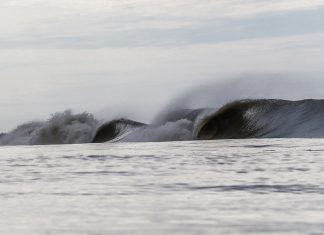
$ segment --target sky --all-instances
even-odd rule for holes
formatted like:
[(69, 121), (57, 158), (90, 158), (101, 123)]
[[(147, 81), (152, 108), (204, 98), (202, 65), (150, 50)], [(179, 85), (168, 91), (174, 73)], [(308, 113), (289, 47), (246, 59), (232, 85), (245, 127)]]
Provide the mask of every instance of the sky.
[(215, 81), (227, 79), (244, 74), (298, 74), (309, 80), (314, 75), (320, 78), (324, 73), (324, 0), (151, 0), (0, 0), (0, 132), (9, 130), (26, 121), (47, 119), (51, 113), (72, 109), (76, 112), (88, 111), (103, 119), (114, 117), (114, 115), (128, 115), (141, 121), (147, 121), (160, 109), (177, 96), (186, 91)]

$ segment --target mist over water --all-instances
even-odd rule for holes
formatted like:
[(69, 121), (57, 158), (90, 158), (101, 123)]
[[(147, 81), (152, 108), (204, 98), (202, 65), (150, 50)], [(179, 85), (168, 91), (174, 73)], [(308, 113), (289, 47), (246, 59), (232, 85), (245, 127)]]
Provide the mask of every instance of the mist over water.
[[(192, 140), (197, 125), (205, 118), (219, 109), (226, 104), (237, 100), (246, 99), (284, 99), (289, 100), (314, 99), (320, 99), (324, 97), (324, 83), (320, 76), (313, 76), (305, 75), (303, 78), (299, 75), (289, 74), (291, 75), (243, 75), (240, 77), (223, 79), (199, 86), (176, 97), (156, 114), (150, 114), (153, 118), (149, 126), (138, 128), (128, 132), (121, 139), (119, 136), (118, 140), (130, 142)], [(16, 145), (61, 144), (90, 143), (94, 137), (98, 128), (105, 122), (117, 119), (112, 117), (130, 118), (112, 110), (106, 119), (97, 118), (92, 114), (86, 112), (79, 114), (73, 114), (70, 110), (53, 114), (47, 121), (29, 121), (17, 127), (9, 133), (0, 135), (0, 145)], [(260, 123), (277, 119), (273, 115), (281, 115), (281, 119), (288, 117), (292, 120), (296, 119), (299, 124), (303, 123), (308, 121), (310, 115), (302, 115), (313, 107), (309, 104), (309, 109), (301, 107), (293, 109), (290, 107), (274, 112), (266, 118), (261, 117), (261, 121), (252, 120), (252, 123)], [(309, 121), (312, 132), (321, 123), (319, 119)], [(192, 109), (199, 109), (199, 115), (195, 114), (194, 118), (189, 118)], [(315, 136), (310, 133), (309, 137), (322, 137), (317, 131)], [(290, 127), (296, 129), (296, 124), (293, 122)], [(304, 127), (300, 130), (308, 130), (310, 127)], [(321, 116), (321, 113), (316, 113), (315, 116)], [(288, 109), (290, 113), (285, 113)], [(290, 130), (286, 130), (288, 134)]]
[(320, 75), (302, 74), (258, 74), (247, 74), (234, 77), (229, 77), (212, 81), (206, 84), (202, 84), (174, 98), (171, 103), (168, 104), (163, 112), (189, 108), (200, 108), (204, 107), (219, 108), (227, 103), (241, 99), (285, 99), (289, 100), (312, 99), (324, 99), (324, 77)]

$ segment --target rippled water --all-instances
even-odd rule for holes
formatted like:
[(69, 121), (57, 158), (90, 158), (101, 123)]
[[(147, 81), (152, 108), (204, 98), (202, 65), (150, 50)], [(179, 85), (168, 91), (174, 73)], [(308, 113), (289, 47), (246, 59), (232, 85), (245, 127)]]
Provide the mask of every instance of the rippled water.
[(159, 234), (324, 234), (324, 140), (298, 139), (265, 139), (263, 140), (233, 140), (198, 142), (132, 143), (72, 145), (50, 146), (0, 147), (0, 234)]

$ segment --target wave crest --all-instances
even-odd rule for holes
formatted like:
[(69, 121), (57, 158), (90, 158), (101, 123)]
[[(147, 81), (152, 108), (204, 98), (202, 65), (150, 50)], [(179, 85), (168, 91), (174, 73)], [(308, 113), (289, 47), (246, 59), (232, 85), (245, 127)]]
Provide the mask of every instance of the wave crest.
[(44, 122), (30, 122), (19, 126), (9, 134), (0, 134), (0, 145), (22, 145), (55, 144), (95, 143), (123, 141), (128, 142), (169, 141), (202, 140), (225, 139), (252, 138), (324, 138), (324, 100), (314, 100), (310, 99), (297, 101), (280, 100), (270, 99), (260, 99), (258, 100), (239, 100), (225, 105), (217, 110), (209, 109), (178, 110), (163, 116), (158, 122), (149, 125), (142, 123), (126, 119), (120, 119), (111, 121), (101, 125), (91, 114), (85, 112), (80, 114), (74, 114), (69, 110), (52, 115), (50, 119)]

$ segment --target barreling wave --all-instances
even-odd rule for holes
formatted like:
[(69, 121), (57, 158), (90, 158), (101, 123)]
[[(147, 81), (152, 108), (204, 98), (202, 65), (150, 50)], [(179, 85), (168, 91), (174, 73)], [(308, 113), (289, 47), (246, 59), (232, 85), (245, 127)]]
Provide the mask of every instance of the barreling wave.
[[(258, 138), (324, 138), (324, 100), (314, 100), (310, 99), (297, 101), (280, 100), (270, 99), (259, 99), (257, 100), (238, 100), (225, 105), (221, 108), (217, 110), (209, 109), (179, 110), (169, 113), (158, 119), (157, 124), (149, 125), (133, 126), (131, 129), (127, 126), (127, 135), (121, 135), (122, 131), (108, 133), (106, 141), (169, 141), (231, 139)], [(114, 121), (104, 125), (109, 126), (119, 121)]]
[(208, 108), (179, 110), (162, 115), (152, 124), (146, 124), (126, 119), (119, 119), (110, 121), (102, 124), (90, 114), (84, 113), (75, 115), (68, 111), (55, 114), (46, 122), (30, 122), (17, 127), (16, 129), (9, 133), (0, 135), (0, 145), (9, 145), (24, 144), (28, 145), (37, 144), (62, 144), (85, 143), (122, 142), (167, 141), (204, 140), (227, 139), (262, 138), (324, 138), (324, 100), (317, 100), (309, 99), (297, 101), (266, 99), (259, 99), (257, 100), (240, 100), (229, 103), (217, 110)]
[(236, 101), (226, 105), (211, 115), (204, 117), (202, 121), (197, 126), (194, 134), (194, 138), (199, 139), (227, 139), (250, 138), (324, 138), (324, 100), (313, 100), (311, 99), (296, 101), (265, 99), (259, 100), (244, 100)]
[(117, 119), (119, 120), (114, 120), (106, 123), (99, 127), (94, 137), (92, 142), (95, 143), (100, 143), (110, 141), (114, 139), (116, 141), (124, 138), (129, 134), (136, 129), (140, 127), (146, 126), (146, 124), (137, 122), (131, 120), (125, 119)]

